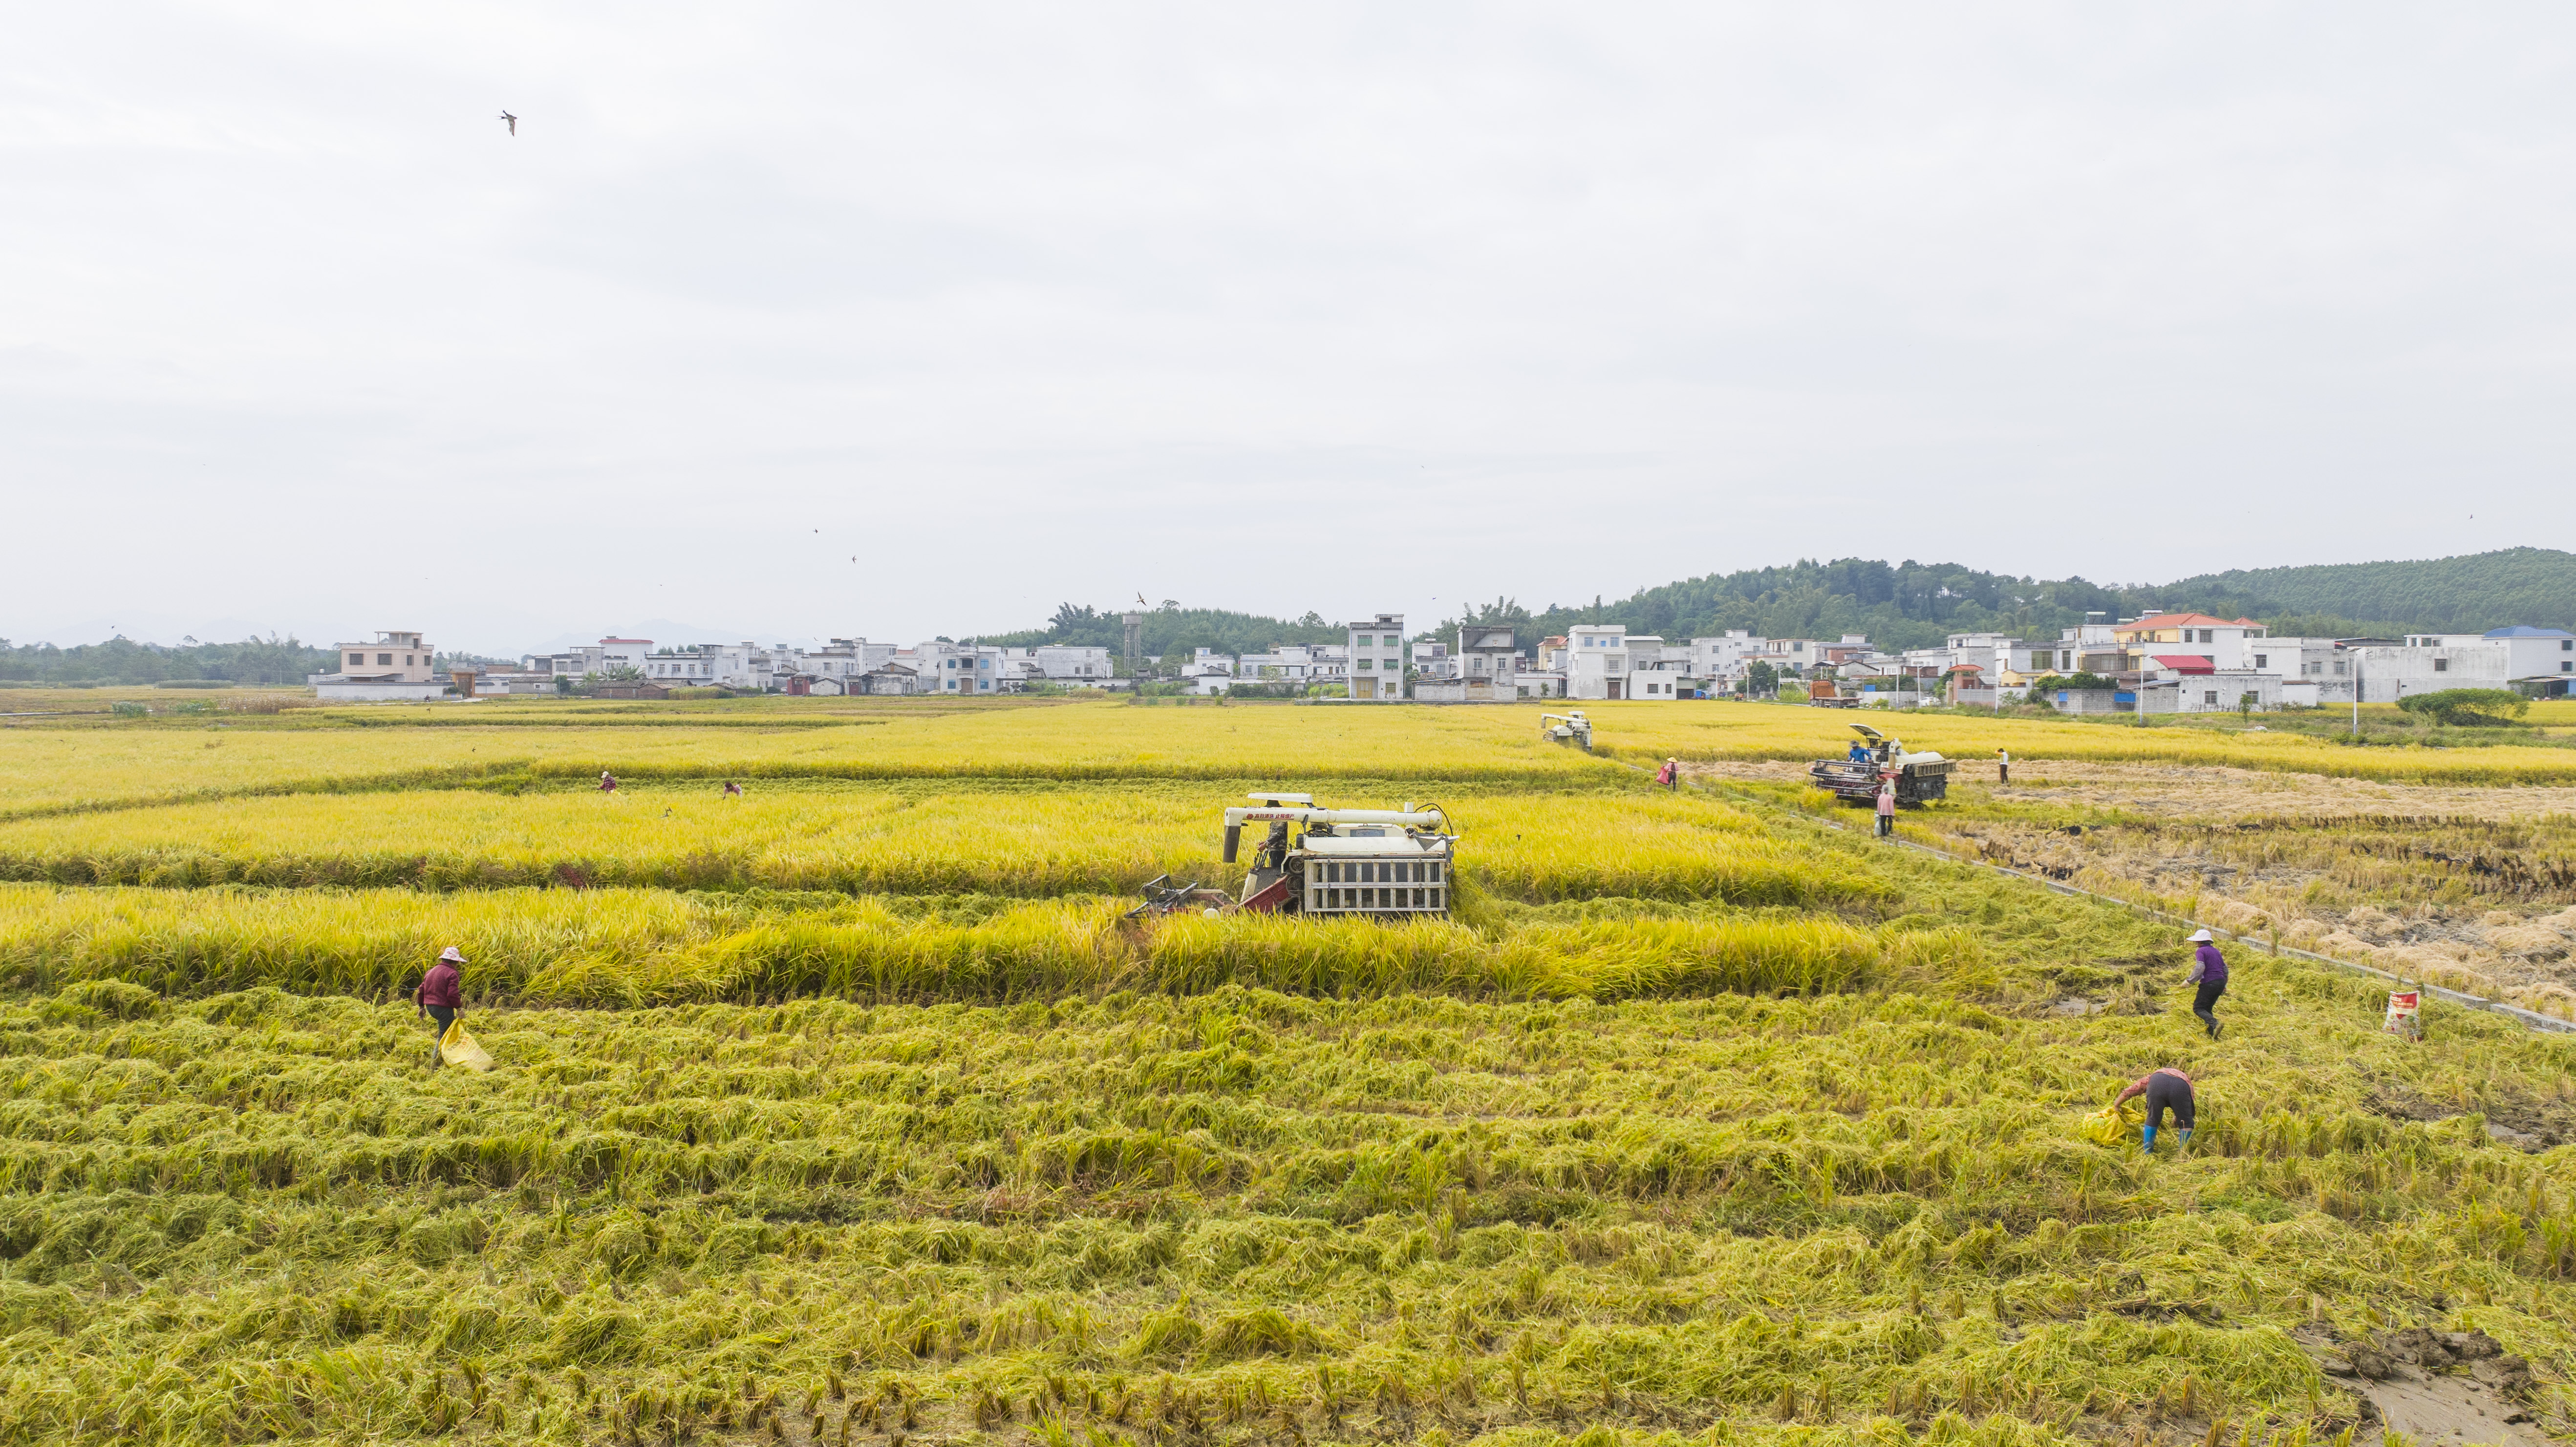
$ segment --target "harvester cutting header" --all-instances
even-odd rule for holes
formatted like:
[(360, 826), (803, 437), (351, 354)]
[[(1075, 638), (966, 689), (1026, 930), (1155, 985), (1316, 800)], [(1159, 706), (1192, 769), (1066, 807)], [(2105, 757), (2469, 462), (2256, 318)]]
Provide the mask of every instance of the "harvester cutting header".
[(1236, 863), (1245, 825), (1266, 825), (1266, 835), (1257, 846), (1236, 905), (1251, 911), (1342, 916), (1444, 915), (1448, 914), (1456, 833), (1442, 807), (1408, 802), (1396, 810), (1318, 808), (1307, 793), (1264, 792), (1247, 795), (1255, 804), (1230, 808), (1224, 812), (1223, 861)]

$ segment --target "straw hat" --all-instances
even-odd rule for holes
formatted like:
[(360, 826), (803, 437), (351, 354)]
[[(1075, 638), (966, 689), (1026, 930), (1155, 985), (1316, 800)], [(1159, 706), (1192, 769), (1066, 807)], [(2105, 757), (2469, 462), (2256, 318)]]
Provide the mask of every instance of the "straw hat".
[(2211, 942), (2213, 937), (2210, 931), (2205, 928), (2197, 931), (2187, 937), (2187, 942)]
[(442, 950), (439, 960), (460, 965), (466, 962), (464, 957), (456, 947), (450, 946)]

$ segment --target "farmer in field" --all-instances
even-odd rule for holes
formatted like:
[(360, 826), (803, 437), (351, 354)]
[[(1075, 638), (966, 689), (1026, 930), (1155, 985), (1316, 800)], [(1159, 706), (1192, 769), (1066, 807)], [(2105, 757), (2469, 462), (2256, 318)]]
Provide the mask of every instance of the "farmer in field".
[(2009, 781), (2010, 756), (2005, 748), (1999, 747), (1997, 751), (1999, 772), (1998, 785), (2008, 785)]
[(616, 781), (610, 772), (604, 770), (600, 777), (599, 790), (605, 794), (613, 794), (618, 786)]
[(1896, 775), (1891, 771), (1882, 772), (1876, 802), (1876, 836), (1883, 838), (1891, 837), (1896, 808)]
[(737, 782), (732, 780), (726, 780), (722, 790), (722, 797), (738, 798), (743, 796), (743, 791)]
[(2209, 931), (2203, 928), (2189, 936), (2189, 941), (2197, 943), (2194, 968), (2186, 983), (2198, 985), (2193, 1011), (2202, 1021), (2208, 1034), (2213, 1040), (2220, 1037), (2222, 1027), (2214, 1014), (2214, 1006), (2225, 991), (2228, 979), (2228, 964)]
[[(461, 1007), (460, 968), (465, 961), (457, 947), (449, 946), (443, 950), (438, 960), (429, 970), (414, 995), (419, 1014), (431, 1019), (441, 1038), (454, 1022)], [(434, 1043), (431, 1067), (436, 1068), (442, 1063), (441, 1052)]]
[(2143, 1128), (2142, 1149), (2152, 1153), (2155, 1136), (2167, 1112), (2171, 1113), (2178, 1129), (2180, 1144), (2188, 1149), (2195, 1123), (2195, 1108), (2192, 1082), (2186, 1073), (2175, 1067), (2162, 1067), (2148, 1074), (2126, 1088), (2114, 1101), (2115, 1108), (2142, 1094), (2145, 1098), (2146, 1117)]
[(1678, 759), (1668, 757), (1655, 777), (1655, 781), (1660, 785), (1677, 790), (1678, 784)]

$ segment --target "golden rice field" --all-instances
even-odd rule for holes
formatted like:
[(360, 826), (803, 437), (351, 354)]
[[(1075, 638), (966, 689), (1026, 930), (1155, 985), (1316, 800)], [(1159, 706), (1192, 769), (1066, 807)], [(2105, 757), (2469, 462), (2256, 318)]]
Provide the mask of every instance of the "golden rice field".
[[(0, 879), (107, 884), (407, 885), (448, 889), (540, 884), (805, 889), (891, 894), (1127, 892), (1160, 874), (1234, 886), (1246, 864), (1224, 865), (1211, 819), (1244, 791), (1170, 785), (1047, 789), (765, 788), (732, 799), (700, 786), (501, 794), (448, 790), (288, 796), (45, 817), (0, 825)], [(1604, 895), (1790, 904), (1870, 895), (1875, 887), (1848, 867), (1773, 839), (1741, 811), (1705, 798), (1449, 791), (1445, 804), (1476, 841), (1463, 875), (1488, 892), (1536, 901)], [(1407, 799), (1357, 795), (1363, 808)]]
[(2021, 763), (2043, 765), (2049, 760), (2219, 765), (2371, 779), (2498, 785), (2576, 782), (2576, 751), (2521, 743), (2451, 747), (2357, 747), (2286, 732), (2251, 732), (2233, 725), (2169, 724), (2147, 727), (2103, 721), (2004, 718), (1720, 702), (1671, 704), (1627, 702), (1585, 705), (1596, 722), (1596, 745), (1615, 757), (1646, 764), (1669, 756), (1691, 761), (1806, 759), (1840, 754), (1853, 738), (1850, 726), (1858, 722), (1902, 738), (1910, 747), (1989, 764), (2000, 746)]
[[(747, 707), (334, 711), (216, 730), (161, 719), (0, 728), (0, 1033), (0, 1442), (882, 1443), (882, 1447), (2421, 1447), (2576, 1435), (2576, 1042), (2437, 1003), (2418, 1044), (2378, 1032), (2384, 988), (2234, 944), (2222, 1040), (2198, 1030), (2173, 926), (1829, 828), (1764, 793), (1654, 790), (1634, 762), (1837, 754), (1849, 715), (1760, 705), (1592, 705), (1608, 758), (1541, 744), (1533, 708), (1040, 706), (840, 715), (745, 699)], [(1363, 805), (1440, 801), (1464, 828), (1457, 917), (1399, 925), (1239, 916), (1125, 917), (1137, 883), (1165, 871), (1222, 884), (1217, 812), (1257, 784)], [(2163, 759), (2175, 747), (2266, 770), (2403, 766), (2408, 750), (2041, 720), (1901, 719), (1912, 742), (1972, 756)], [(2372, 1419), (2347, 1359), (2405, 1327), (2486, 1332), (2511, 1358), (2423, 1385), (2490, 1438)], [(2076, 1126), (2125, 1081), (2169, 1063), (2200, 1082), (2190, 1149), (2096, 1145)], [(466, 1020), (498, 1068), (436, 1070), (405, 998), (439, 948), (466, 954)], [(2554, 749), (2419, 749), (2463, 785), (2543, 777)]]
[[(92, 720), (0, 726), (0, 819), (68, 810), (243, 795), (593, 778), (605, 768), (625, 779), (1118, 779), (1427, 780), (1565, 784), (1597, 778), (1609, 764), (1540, 740), (1536, 706), (1146, 707), (1098, 702), (858, 713), (786, 711), (774, 700), (744, 700), (745, 712), (653, 715), (628, 704), (550, 713), (563, 705), (508, 705), (434, 725), (356, 709), (325, 710), (319, 720)], [(1625, 761), (1803, 759), (1841, 753), (1856, 718), (1957, 757), (1985, 760), (2001, 745), (2023, 760), (2208, 763), (2366, 778), (2491, 784), (2576, 782), (2576, 751), (2528, 745), (2357, 748), (2297, 735), (1952, 715), (1897, 716), (1763, 704), (1590, 703), (1605, 756)]]
[(588, 726), (529, 727), (493, 724), (326, 726), (103, 721), (89, 727), (0, 727), (0, 819), (70, 809), (250, 794), (430, 786), (497, 779), (575, 780), (614, 770), (621, 779), (690, 778), (1240, 779), (1250, 775), (1311, 779), (1576, 780), (1599, 775), (1605, 764), (1540, 740), (1532, 712), (1471, 710), (1261, 707), (1159, 708), (1085, 703), (940, 711), (826, 727), (645, 727), (628, 712), (602, 713)]

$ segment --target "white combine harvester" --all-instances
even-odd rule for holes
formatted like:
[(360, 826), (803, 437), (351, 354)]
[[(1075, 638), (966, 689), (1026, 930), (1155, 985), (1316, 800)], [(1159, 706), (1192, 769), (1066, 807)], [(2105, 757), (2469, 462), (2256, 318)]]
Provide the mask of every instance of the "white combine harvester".
[(1396, 810), (1318, 808), (1307, 793), (1261, 792), (1246, 796), (1256, 803), (1224, 811), (1223, 861), (1237, 862), (1245, 825), (1267, 825), (1266, 836), (1257, 846), (1239, 897), (1228, 901), (1217, 890), (1171, 885), (1167, 875), (1146, 886), (1147, 904), (1138, 911), (1169, 912), (1180, 908), (1239, 909), (1258, 912), (1386, 918), (1448, 914), (1457, 836), (1440, 806), (1407, 804)]
[(1540, 717), (1542, 738), (1561, 743), (1572, 743), (1589, 752), (1592, 744), (1592, 724), (1581, 710), (1573, 710), (1564, 715), (1542, 713)]

